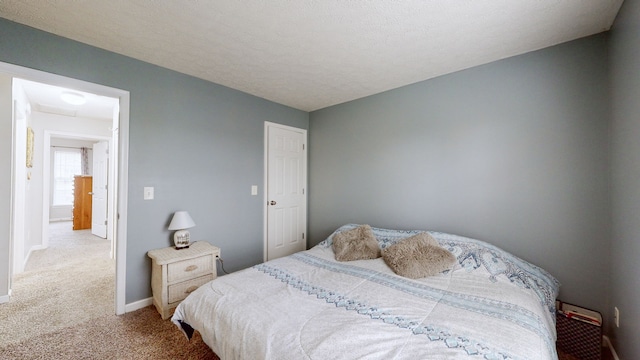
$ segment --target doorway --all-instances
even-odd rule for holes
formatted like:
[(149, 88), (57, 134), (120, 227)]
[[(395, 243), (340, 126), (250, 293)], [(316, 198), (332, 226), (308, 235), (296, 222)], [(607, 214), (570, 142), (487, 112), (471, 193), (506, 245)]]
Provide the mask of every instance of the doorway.
[(306, 130), (269, 122), (265, 122), (265, 200), (266, 204), (265, 219), (265, 229), (264, 260), (266, 261), (292, 254), (306, 249), (307, 196), (306, 192), (307, 172), (307, 134)]
[[(125, 91), (9, 64), (0, 63), (0, 72), (12, 77), (64, 88), (73, 93), (90, 94), (98, 97), (115, 99), (117, 105), (110, 110), (111, 124), (109, 130), (109, 150), (113, 156), (113, 162), (109, 166), (112, 170), (108, 175), (112, 185), (113, 195), (106, 202), (112, 205), (109, 212), (112, 220), (107, 226), (107, 232), (111, 232), (113, 243), (111, 250), (116, 259), (115, 282), (115, 314), (125, 314), (125, 297), (126, 229), (127, 183), (129, 104), (129, 93)], [(0, 249), (14, 254), (20, 251), (24, 254), (33, 248), (33, 243), (24, 243), (32, 228), (26, 225), (31, 220), (30, 215), (37, 214), (36, 232), (40, 232), (42, 244), (49, 238), (49, 196), (51, 189), (49, 181), (42, 181), (41, 210), (27, 215), (25, 204), (28, 199), (20, 192), (31, 186), (28, 181), (35, 176), (34, 172), (30, 173), (30, 168), (18, 162), (17, 157), (13, 156), (11, 169), (12, 179), (11, 226), (11, 237), (8, 249)], [(50, 149), (51, 135), (57, 131), (67, 136), (77, 136), (86, 124), (75, 123), (65, 130), (59, 130), (40, 133), (41, 143), (36, 140), (33, 149), (33, 161), (40, 160), (43, 168), (51, 165), (50, 157), (45, 155), (44, 149)], [(23, 152), (19, 146), (24, 143), (21, 139), (20, 121), (25, 121), (19, 114), (21, 110), (14, 108), (13, 132), (14, 156)], [(6, 269), (0, 269), (0, 277), (8, 270), (9, 286), (9, 295), (16, 261), (13, 256)], [(42, 102), (38, 110), (51, 113), (61, 110)], [(22, 115), (28, 111), (34, 111), (33, 105), (26, 105)], [(16, 100), (12, 104), (16, 107)], [(24, 186), (25, 178), (27, 182)]]

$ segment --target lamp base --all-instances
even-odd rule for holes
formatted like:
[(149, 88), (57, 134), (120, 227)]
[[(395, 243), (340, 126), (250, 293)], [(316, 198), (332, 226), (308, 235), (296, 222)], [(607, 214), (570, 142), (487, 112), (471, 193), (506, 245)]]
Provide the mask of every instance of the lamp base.
[(190, 245), (190, 234), (188, 230), (179, 230), (174, 233), (174, 243), (177, 250), (184, 249), (188, 248)]

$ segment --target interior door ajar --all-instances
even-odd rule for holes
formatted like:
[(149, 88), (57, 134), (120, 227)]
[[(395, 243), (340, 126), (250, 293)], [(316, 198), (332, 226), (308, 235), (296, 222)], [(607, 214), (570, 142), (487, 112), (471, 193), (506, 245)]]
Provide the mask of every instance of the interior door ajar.
[(266, 128), (267, 134), (267, 218), (266, 223), (267, 243), (266, 256), (268, 260), (288, 255), (299, 251), (306, 250), (306, 196), (305, 192), (306, 180), (306, 131), (299, 129), (271, 124), (267, 124)]
[(107, 238), (107, 198), (108, 186), (107, 182), (108, 176), (108, 149), (109, 145), (107, 141), (101, 141), (93, 145), (93, 186), (92, 193), (93, 197), (92, 202), (92, 221), (91, 230), (92, 234), (102, 238)]

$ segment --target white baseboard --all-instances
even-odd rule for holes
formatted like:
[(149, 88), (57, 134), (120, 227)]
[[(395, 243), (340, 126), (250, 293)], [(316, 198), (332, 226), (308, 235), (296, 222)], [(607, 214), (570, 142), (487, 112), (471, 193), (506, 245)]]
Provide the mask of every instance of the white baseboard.
[(152, 297), (144, 299), (131, 303), (125, 305), (125, 313), (132, 312), (143, 308), (149, 306), (153, 304), (153, 298)]
[(10, 299), (10, 295), (2, 295), (4, 296), (0, 296), (0, 304), (9, 302)]
[(26, 257), (25, 258), (20, 272), (23, 272), (28, 262), (31, 255), (34, 251), (46, 249), (48, 247), (46, 247), (42, 245), (36, 245), (31, 247)]
[(603, 342), (608, 350), (610, 351), (612, 355), (614, 360), (620, 360), (608, 336), (603, 336)]

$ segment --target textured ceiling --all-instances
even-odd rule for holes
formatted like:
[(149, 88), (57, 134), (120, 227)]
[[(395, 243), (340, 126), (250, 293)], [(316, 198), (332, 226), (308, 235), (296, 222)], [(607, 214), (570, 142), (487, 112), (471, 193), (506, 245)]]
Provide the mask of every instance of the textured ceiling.
[(493, 61), (609, 30), (623, 0), (367, 0), (357, 1), (335, 0), (240, 0), (236, 1), (114, 0), (0, 0), (0, 17), (210, 81), (302, 110), (311, 111)]

